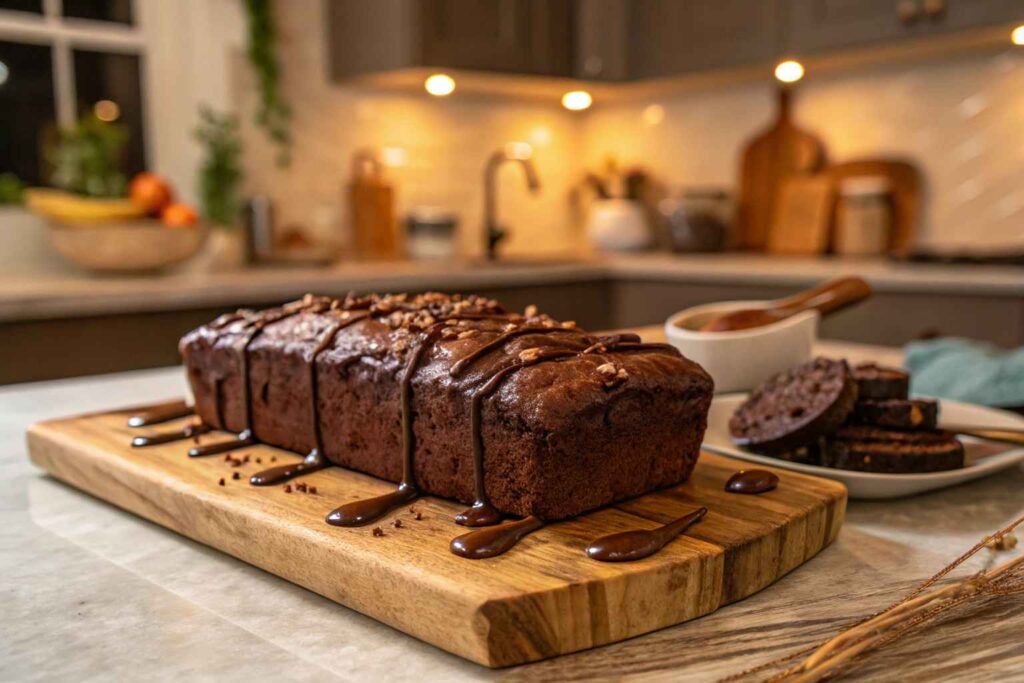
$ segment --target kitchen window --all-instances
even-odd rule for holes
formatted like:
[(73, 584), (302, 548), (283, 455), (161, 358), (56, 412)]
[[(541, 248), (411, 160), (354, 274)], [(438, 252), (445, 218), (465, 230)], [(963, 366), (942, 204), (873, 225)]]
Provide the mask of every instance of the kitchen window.
[(83, 116), (90, 114), (123, 127), (128, 135), (122, 168), (129, 177), (147, 167), (147, 142), (144, 122), (145, 92), (142, 74), (146, 48), (143, 31), (138, 24), (135, 0), (0, 0), (0, 173), (13, 173), (28, 184), (44, 184), (48, 175), (46, 150), (55, 138), (57, 126), (71, 126)]

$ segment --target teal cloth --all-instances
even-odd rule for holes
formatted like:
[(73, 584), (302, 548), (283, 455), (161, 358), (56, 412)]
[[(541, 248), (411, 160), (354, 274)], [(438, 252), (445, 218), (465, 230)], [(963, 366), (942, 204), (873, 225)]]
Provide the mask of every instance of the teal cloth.
[(940, 338), (932, 340), (913, 342), (906, 346), (905, 366), (911, 373), (911, 391), (915, 394), (951, 399), (996, 407), (1024, 407), (1024, 347), (1008, 350), (972, 340), (956, 338)]

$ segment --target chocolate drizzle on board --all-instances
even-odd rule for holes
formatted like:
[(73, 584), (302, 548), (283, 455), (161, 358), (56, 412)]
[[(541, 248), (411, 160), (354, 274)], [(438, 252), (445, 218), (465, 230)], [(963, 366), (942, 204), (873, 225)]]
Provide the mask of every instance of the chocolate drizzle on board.
[(132, 447), (138, 448), (159, 445), (192, 438), (210, 432), (213, 428), (202, 422), (187, 424), (180, 430), (143, 436), (137, 436), (133, 438), (131, 443)]
[(513, 547), (525, 536), (545, 526), (545, 521), (531, 515), (522, 519), (472, 531), (457, 537), (451, 541), (450, 548), (451, 552), (461, 557), (469, 559), (484, 559), (494, 557), (508, 551)]
[(128, 426), (134, 428), (158, 424), (189, 416), (194, 414), (194, 408), (183, 401), (175, 401), (153, 407), (130, 417), (127, 422)]
[[(402, 479), (396, 489), (385, 494), (340, 506), (328, 515), (326, 521), (335, 526), (360, 526), (371, 522), (420, 496), (414, 473), (415, 438), (413, 427), (412, 380), (427, 350), (441, 338), (448, 340), (492, 331), (499, 334), (453, 364), (448, 373), (456, 379), (473, 364), (521, 336), (574, 332), (575, 324), (559, 324), (543, 316), (521, 316), (499, 312), (468, 312), (466, 300), (446, 310), (443, 303), (434, 308), (429, 300), (406, 303), (405, 297), (394, 297), (333, 300), (309, 296), (260, 315), (247, 310), (222, 316), (208, 326), (217, 331), (243, 320), (245, 334), (236, 346), (246, 425), (233, 440), (190, 448), (190, 457), (211, 455), (258, 443), (253, 428), (249, 348), (266, 326), (303, 312), (340, 311), (340, 318), (326, 327), (309, 355), (309, 379), (314, 448), (302, 461), (261, 471), (250, 478), (251, 485), (266, 486), (330, 466), (325, 456), (320, 414), (317, 368), (320, 354), (333, 346), (338, 332), (351, 324), (380, 315), (396, 326), (423, 333), (405, 364), (400, 381), (400, 406), (402, 430)], [(638, 335), (626, 333), (593, 338), (580, 332), (573, 346), (532, 347), (522, 350), (510, 362), (470, 382), (476, 389), (470, 392), (475, 504), (455, 518), (464, 526), (489, 526), (457, 537), (451, 543), (452, 552), (462, 557), (477, 559), (498, 556), (511, 548), (521, 539), (546, 524), (535, 516), (501, 524), (502, 515), (488, 500), (485, 488), (484, 447), (482, 429), (484, 403), (508, 377), (526, 367), (583, 356), (651, 350), (678, 352), (668, 344), (643, 344)], [(596, 559), (615, 561), (647, 557), (707, 513), (704, 508), (656, 530), (639, 530), (597, 539), (586, 552)], [(213, 430), (209, 425), (197, 423), (172, 433), (135, 438), (133, 446), (166, 443)], [(193, 414), (182, 401), (160, 415), (134, 415), (132, 424), (152, 424)], [(223, 377), (213, 379), (218, 427), (225, 428)], [(464, 320), (506, 324), (500, 330), (468, 327)], [(620, 368), (604, 385), (611, 388), (627, 377)], [(347, 361), (359, 361), (364, 355), (355, 355)]]
[(708, 511), (704, 506), (696, 510), (656, 529), (646, 530), (634, 530), (612, 534), (601, 537), (590, 543), (586, 549), (586, 554), (593, 559), (605, 562), (613, 562), (634, 561), (648, 557), (662, 548), (688, 528), (703, 518)]
[(733, 493), (750, 494), (759, 494), (773, 490), (778, 486), (779, 478), (776, 474), (766, 470), (753, 469), (751, 470), (741, 470), (730, 477), (725, 486), (725, 491)]

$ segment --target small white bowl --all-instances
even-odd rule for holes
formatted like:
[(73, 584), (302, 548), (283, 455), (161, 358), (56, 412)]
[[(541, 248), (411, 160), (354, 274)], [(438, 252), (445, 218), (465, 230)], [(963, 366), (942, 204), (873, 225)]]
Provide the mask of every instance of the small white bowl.
[(716, 393), (752, 390), (770, 377), (809, 360), (817, 337), (820, 314), (816, 311), (807, 311), (769, 325), (745, 330), (725, 332), (699, 332), (699, 327), (720, 314), (735, 310), (766, 307), (766, 301), (736, 301), (714, 303), (687, 309), (670, 317), (665, 324), (667, 340), (685, 356), (701, 365), (714, 379)]

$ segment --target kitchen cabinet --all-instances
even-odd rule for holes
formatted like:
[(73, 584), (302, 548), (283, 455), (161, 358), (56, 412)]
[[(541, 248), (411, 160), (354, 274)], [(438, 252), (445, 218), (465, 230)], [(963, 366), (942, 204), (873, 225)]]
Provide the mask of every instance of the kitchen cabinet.
[(709, 69), (759, 63), (774, 59), (779, 53), (782, 0), (684, 0), (668, 2), (661, 0), (635, 0), (630, 4), (628, 65), (630, 79), (658, 78)]
[(571, 75), (573, 60), (572, 42), (573, 4), (570, 0), (374, 0), (330, 0), (326, 7), (331, 77), (340, 79), (411, 68), (440, 68), (567, 77)]
[(786, 51), (798, 54), (946, 33), (1024, 20), (1024, 3), (1019, 0), (787, 0), (785, 9), (784, 42)]

